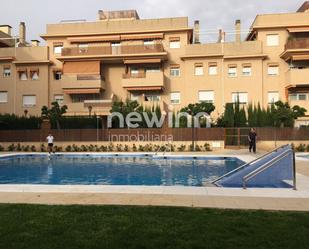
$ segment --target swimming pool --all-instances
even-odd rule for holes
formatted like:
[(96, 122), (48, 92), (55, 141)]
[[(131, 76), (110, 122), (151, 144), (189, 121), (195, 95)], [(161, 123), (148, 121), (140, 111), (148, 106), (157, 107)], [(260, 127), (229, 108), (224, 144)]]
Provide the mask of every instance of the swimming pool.
[(144, 155), (136, 156), (138, 155), (111, 155), (107, 156), (97, 155), (54, 155), (50, 157), (43, 155), (21, 155), (0, 158), (0, 184), (30, 184), (65, 185), (134, 185), (157, 186), (172, 186), (176, 185), (185, 186), (202, 186), (212, 182), (213, 180), (242, 165), (245, 162), (233, 157), (165, 157), (155, 157)]

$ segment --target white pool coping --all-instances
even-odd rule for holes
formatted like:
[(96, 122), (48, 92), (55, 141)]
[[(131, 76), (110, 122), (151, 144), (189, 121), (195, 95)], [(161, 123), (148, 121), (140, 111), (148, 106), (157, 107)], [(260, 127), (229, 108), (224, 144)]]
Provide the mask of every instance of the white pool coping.
[[(145, 201), (144, 205), (163, 205), (167, 202), (173, 207), (173, 203), (168, 199), (181, 198), (190, 198), (190, 202), (193, 207), (198, 200), (209, 200), (214, 197), (224, 200), (228, 198), (233, 198), (233, 203), (240, 198), (249, 198), (256, 201), (252, 208), (263, 209), (264, 207), (260, 201), (271, 198), (273, 202), (284, 199), (287, 200), (306, 201), (306, 204), (292, 205), (288, 209), (284, 203), (284, 209), (292, 210), (297, 209), (301, 206), (303, 210), (309, 210), (309, 188), (309, 177), (297, 173), (297, 190), (276, 188), (250, 188), (246, 189), (238, 188), (210, 187), (172, 186), (128, 186), (106, 185), (42, 185), (20, 184), (0, 184), (0, 202), (7, 202), (14, 201), (14, 195), (16, 195), (16, 202), (28, 203), (28, 199), (21, 197), (25, 194), (35, 194), (39, 196), (42, 194), (54, 194), (58, 197), (47, 202), (47, 204), (58, 204), (62, 197), (65, 204), (76, 204), (76, 201), (66, 200), (67, 195), (81, 195), (85, 198), (96, 195), (101, 196), (95, 201), (90, 204), (101, 204), (100, 197), (109, 196), (120, 196), (125, 199), (123, 204), (132, 204), (132, 202), (125, 201), (128, 196), (138, 196), (138, 198), (145, 198), (150, 197), (154, 198), (155, 195), (163, 200), (155, 203)], [(206, 155), (186, 155), (178, 154), (176, 155), (165, 155), (171, 157), (201, 157), (205, 158), (210, 157), (235, 157), (245, 162), (248, 162), (256, 158), (250, 155), (228, 155), (224, 154)], [(89, 155), (134, 155), (155, 154), (153, 153), (59, 153), (57, 154), (71, 155), (82, 154)], [(47, 153), (13, 153), (0, 155), (0, 157), (16, 155), (25, 155), (34, 154), (47, 155)], [(233, 208), (232, 204), (222, 205), (221, 208)], [(108, 197), (112, 199), (108, 204), (119, 204), (117, 201), (113, 202), (113, 197)], [(281, 210), (281, 203), (277, 208), (276, 204), (276, 210)], [(245, 208), (249, 208), (250, 203), (246, 203)], [(188, 202), (184, 201), (183, 205), (187, 206)], [(29, 197), (29, 203), (32, 203), (33, 200)], [(176, 206), (182, 206), (181, 202)], [(10, 194), (9, 199), (6, 194)], [(240, 206), (235, 204), (239, 208), (243, 208)], [(192, 200), (196, 198), (195, 202)]]

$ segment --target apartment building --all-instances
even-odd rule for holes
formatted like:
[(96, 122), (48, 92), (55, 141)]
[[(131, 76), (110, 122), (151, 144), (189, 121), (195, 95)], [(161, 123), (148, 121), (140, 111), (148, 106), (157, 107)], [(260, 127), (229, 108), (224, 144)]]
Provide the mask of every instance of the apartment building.
[[(258, 103), (266, 107), (277, 100), (289, 101), (293, 105), (300, 105), (309, 110), (309, 5), (306, 1), (296, 13), (258, 15), (255, 20), (247, 37), (241, 37), (241, 21), (235, 20), (235, 40), (226, 42), (224, 30), (218, 31), (218, 42), (201, 44), (199, 21), (195, 21), (193, 28), (188, 25), (188, 17), (155, 19), (140, 19), (136, 10), (111, 12), (99, 11), (97, 22), (65, 22), (47, 25), (47, 33), (41, 36), (46, 42), (46, 46), (40, 48), (38, 41), (26, 42), (25, 25), (21, 22), (19, 38), (15, 40), (1, 39), (1, 37), (10, 37), (11, 27), (7, 25), (0, 26), (0, 67), (2, 71), (0, 78), (0, 113), (9, 113), (39, 115), (41, 107), (55, 101), (68, 106), (68, 115), (84, 115), (95, 114), (107, 117), (113, 100), (120, 99), (138, 100), (144, 106), (160, 105), (165, 111), (176, 111), (189, 104), (203, 101), (215, 103), (216, 108), (215, 117), (223, 112), (225, 103), (240, 100), (241, 104)], [(298, 124), (309, 124), (309, 116), (298, 120)]]

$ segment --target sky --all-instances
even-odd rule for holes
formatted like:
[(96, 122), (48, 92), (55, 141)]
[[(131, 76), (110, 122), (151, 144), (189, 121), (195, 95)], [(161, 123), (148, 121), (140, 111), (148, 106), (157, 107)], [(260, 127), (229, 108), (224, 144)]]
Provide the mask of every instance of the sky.
[(58, 23), (62, 20), (68, 20), (85, 19), (88, 21), (96, 21), (98, 10), (115, 10), (136, 9), (141, 19), (171, 17), (188, 16), (190, 25), (193, 26), (194, 20), (200, 20), (201, 37), (203, 41), (209, 41), (214, 38), (214, 33), (221, 28), (228, 32), (234, 31), (234, 25), (236, 18), (242, 21), (243, 38), (249, 29), (257, 14), (295, 12), (305, 0), (26, 0), (9, 0), (2, 3), (0, 9), (0, 24), (10, 24), (13, 28), (13, 34), (17, 35), (19, 21), (25, 21), (27, 28), (27, 40), (36, 39), (40, 39), (40, 35), (46, 33), (46, 24), (51, 23)]

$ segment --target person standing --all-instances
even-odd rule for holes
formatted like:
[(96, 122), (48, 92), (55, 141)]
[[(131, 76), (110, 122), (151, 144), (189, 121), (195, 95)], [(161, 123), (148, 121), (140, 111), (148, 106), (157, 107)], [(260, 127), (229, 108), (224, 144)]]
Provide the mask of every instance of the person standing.
[(251, 128), (248, 136), (249, 144), (249, 150), (250, 154), (253, 149), (253, 153), (256, 153), (256, 144), (257, 134), (254, 128)]
[(54, 136), (53, 138), (52, 134), (49, 134), (46, 139), (47, 140), (49, 153), (50, 154), (55, 151), (53, 151), (54, 140)]

